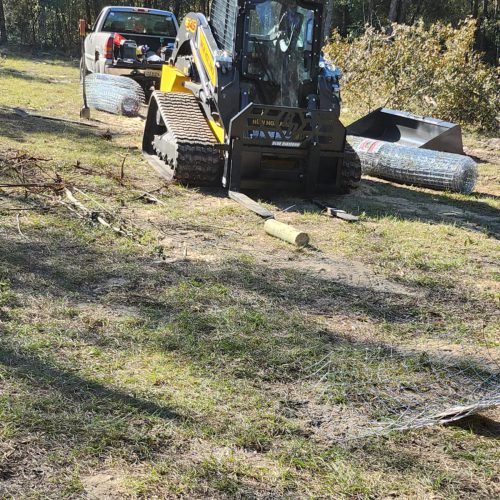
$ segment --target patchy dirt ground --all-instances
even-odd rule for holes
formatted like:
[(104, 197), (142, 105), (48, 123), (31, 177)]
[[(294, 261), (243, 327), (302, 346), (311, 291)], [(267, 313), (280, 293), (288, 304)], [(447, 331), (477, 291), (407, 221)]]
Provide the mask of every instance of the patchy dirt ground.
[[(356, 225), (325, 217), (299, 197), (277, 195), (262, 200), (280, 219), (310, 233), (313, 245), (299, 250), (264, 234), (261, 220), (225, 197), (223, 190), (196, 190), (165, 184), (144, 162), (139, 152), (142, 122), (96, 113), (91, 127), (24, 116), (15, 107), (76, 120), (77, 70), (71, 66), (23, 60), (10, 56), (0, 70), (0, 185), (27, 184), (31, 187), (0, 187), (0, 496), (8, 498), (438, 498), (496, 498), (499, 493), (498, 410), (493, 410), (449, 427), (387, 433), (390, 428), (493, 393), (498, 386), (499, 348), (498, 336), (499, 140), (466, 136), (467, 149), (481, 164), (477, 192), (468, 196), (411, 188), (367, 178), (355, 193), (326, 201), (362, 217)], [(70, 201), (66, 188), (80, 205)]]

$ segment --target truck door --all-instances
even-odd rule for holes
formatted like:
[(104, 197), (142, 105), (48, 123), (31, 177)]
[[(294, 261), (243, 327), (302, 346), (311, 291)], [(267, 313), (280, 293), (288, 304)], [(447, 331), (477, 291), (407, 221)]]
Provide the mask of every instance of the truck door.
[(100, 14), (93, 25), (91, 32), (87, 36), (85, 40), (85, 51), (84, 58), (86, 65), (87, 70), (94, 73), (97, 71), (96, 57), (96, 53), (100, 53), (99, 52), (97, 45), (98, 38), (97, 34), (100, 29), (103, 20), (107, 13), (107, 9), (104, 9)]

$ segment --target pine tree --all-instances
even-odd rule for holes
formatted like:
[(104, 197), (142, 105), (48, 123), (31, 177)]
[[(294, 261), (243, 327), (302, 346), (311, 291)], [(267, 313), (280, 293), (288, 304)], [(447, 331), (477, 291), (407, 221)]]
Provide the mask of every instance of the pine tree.
[(4, 9), (3, 0), (0, 0), (0, 45), (8, 43), (7, 42), (7, 34), (5, 17), (5, 13)]

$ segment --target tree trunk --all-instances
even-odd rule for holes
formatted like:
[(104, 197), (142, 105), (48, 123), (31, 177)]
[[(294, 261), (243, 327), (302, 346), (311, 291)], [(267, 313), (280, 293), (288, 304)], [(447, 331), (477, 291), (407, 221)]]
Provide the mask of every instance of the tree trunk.
[(0, 0), (0, 45), (8, 43), (7, 42), (7, 33), (6, 28), (5, 13), (4, 9), (3, 0)]
[(406, 17), (408, 9), (410, 2), (410, 0), (401, 0), (400, 3), (400, 7), (398, 15), (398, 23), (405, 23), (406, 21)]
[(486, 45), (487, 45), (486, 40), (486, 35), (484, 31), (485, 27), (484, 26), (488, 18), (488, 0), (483, 0), (482, 13), (479, 28), (479, 33), (478, 38), (479, 36), (478, 45), (480, 52), (485, 52), (487, 48)]
[(101, 6), (101, 1), (99, 0), (92, 0), (93, 8), (93, 13), (92, 24), (97, 18), (102, 9)]
[(48, 45), (47, 35), (48, 37), (47, 26), (47, 18), (46, 7), (44, 2), (39, 2), (38, 25), (38, 39), (41, 47)]
[(398, 18), (398, 14), (400, 2), (400, 0), (391, 0), (390, 8), (388, 18), (391, 23), (396, 22), (397, 22)]
[(181, 4), (181, 0), (175, 0), (174, 7), (174, 13), (177, 18), (179, 18), (180, 14)]
[(395, 22), (400, 23), (404, 23), (406, 20), (406, 16), (410, 1), (411, 0), (391, 0), (390, 8), (388, 18), (391, 23)]
[(86, 21), (89, 23), (91, 23), (92, 17), (92, 12), (90, 0), (85, 0), (85, 9)]
[(476, 19), (478, 18), (479, 10), (479, 0), (472, 0), (471, 7), (471, 12), (472, 16)]
[(368, 22), (370, 26), (373, 26), (374, 14), (374, 0), (368, 0)]
[(334, 4), (334, 0), (325, 0), (324, 5), (324, 14), (323, 37), (325, 39), (329, 39), (331, 34), (332, 26), (333, 14)]
[(347, 4), (344, 4), (342, 8), (342, 17), (340, 29), (340, 34), (344, 37), (348, 35), (349, 12), (349, 8)]
[(423, 4), (423, 0), (418, 0), (418, 1), (413, 18), (412, 19), (411, 24), (413, 25), (418, 18), (420, 17), (422, 10)]

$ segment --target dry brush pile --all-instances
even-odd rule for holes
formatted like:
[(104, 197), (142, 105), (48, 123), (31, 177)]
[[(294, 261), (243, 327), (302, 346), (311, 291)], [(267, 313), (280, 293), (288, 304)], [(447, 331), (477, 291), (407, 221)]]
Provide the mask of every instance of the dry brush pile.
[(369, 27), (362, 36), (352, 39), (342, 38), (338, 33), (334, 33), (331, 42), (325, 49), (326, 53), (344, 73), (343, 86), (344, 103), (351, 112), (363, 114), (378, 107), (383, 106), (400, 109), (464, 124), (494, 134), (499, 132), (500, 104), (499, 70), (483, 62), (480, 54), (473, 50), (477, 22), (469, 18), (456, 28), (438, 22), (427, 29), (422, 22), (412, 26), (394, 25), (392, 36)]

